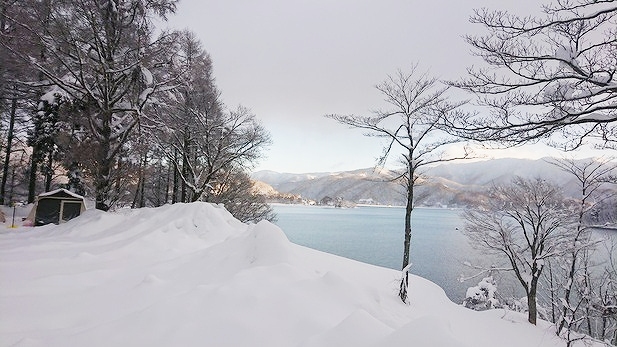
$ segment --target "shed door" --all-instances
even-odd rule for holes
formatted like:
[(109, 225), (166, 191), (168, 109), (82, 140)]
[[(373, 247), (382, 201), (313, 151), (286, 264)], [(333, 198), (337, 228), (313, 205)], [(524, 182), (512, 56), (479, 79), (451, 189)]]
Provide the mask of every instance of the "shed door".
[(80, 215), (81, 209), (81, 202), (69, 201), (62, 201), (62, 219), (63, 221), (67, 221), (76, 217)]
[(35, 219), (35, 225), (39, 226), (52, 223), (58, 224), (61, 207), (60, 200), (54, 199), (40, 199), (37, 204)]

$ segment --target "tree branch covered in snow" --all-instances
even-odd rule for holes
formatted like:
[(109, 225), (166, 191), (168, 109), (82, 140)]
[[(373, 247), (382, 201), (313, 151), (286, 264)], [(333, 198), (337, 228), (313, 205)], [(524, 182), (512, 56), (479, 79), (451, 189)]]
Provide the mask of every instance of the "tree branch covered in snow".
[[(484, 60), (485, 66), (468, 68), (468, 77), (450, 84), (477, 94), (479, 105), (486, 106), (488, 112), (479, 112), (475, 117), (451, 118), (449, 124), (455, 133), (475, 139), (500, 142), (513, 145), (547, 138), (552, 145), (566, 149), (574, 149), (587, 142), (606, 147), (615, 147), (617, 114), (617, 1), (560, 0), (544, 8), (544, 17), (522, 17), (503, 11), (483, 9), (477, 10), (470, 20), (485, 27), (488, 33), (481, 36), (467, 36), (467, 41), (472, 47), (476, 55)], [(562, 135), (561, 140), (552, 135)]]
[(515, 275), (526, 294), (529, 307), (529, 322), (535, 325), (537, 317), (537, 292), (539, 280), (547, 261), (565, 254), (573, 247), (570, 229), (574, 221), (565, 200), (561, 197), (560, 188), (541, 179), (526, 180), (517, 177), (510, 185), (496, 186), (491, 190), (489, 201), (477, 211), (471, 210), (465, 212), (466, 221), (465, 232), (474, 246), (507, 259)]
[(175, 11), (175, 0), (156, 1), (122, 0), (99, 2), (91, 0), (75, 0), (55, 2), (44, 19), (46, 25), (34, 27), (23, 18), (9, 17), (11, 23), (28, 31), (33, 42), (43, 48), (44, 56), (37, 57), (30, 52), (11, 45), (5, 47), (45, 78), (46, 82), (63, 91), (71, 101), (82, 107), (72, 109), (85, 118), (92, 142), (94, 165), (91, 169), (95, 178), (97, 208), (106, 210), (111, 207), (113, 190), (114, 174), (119, 154), (154, 99), (158, 91), (170, 84), (175, 77), (160, 73), (174, 52), (170, 51), (172, 39), (165, 33), (154, 40), (151, 21), (154, 16), (164, 16)]

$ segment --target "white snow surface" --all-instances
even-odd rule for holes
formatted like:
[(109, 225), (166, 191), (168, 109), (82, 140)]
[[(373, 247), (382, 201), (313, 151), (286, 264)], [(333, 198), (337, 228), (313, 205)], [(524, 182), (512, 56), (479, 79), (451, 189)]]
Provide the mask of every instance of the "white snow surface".
[(153, 209), (124, 210), (114, 213), (91, 210), (65, 224), (31, 228), (3, 229), (0, 234), (0, 346), (296, 346), (303, 347), (334, 346), (470, 346), (565, 346), (565, 342), (554, 335), (552, 325), (542, 321), (537, 327), (527, 323), (525, 315), (504, 310), (472, 311), (449, 301), (440, 287), (418, 276), (410, 276), (410, 305), (402, 304), (397, 296), (399, 271), (373, 266), (291, 244), (279, 228), (269, 222), (247, 225), (235, 220), (223, 207), (202, 203), (168, 205)]

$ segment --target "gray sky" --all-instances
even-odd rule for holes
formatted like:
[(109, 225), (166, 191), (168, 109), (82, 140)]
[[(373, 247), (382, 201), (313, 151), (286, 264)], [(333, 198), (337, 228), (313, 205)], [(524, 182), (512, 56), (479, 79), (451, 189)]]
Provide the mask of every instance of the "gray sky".
[[(382, 146), (378, 139), (364, 137), (360, 130), (350, 129), (322, 116), (326, 114), (367, 114), (383, 105), (381, 96), (374, 86), (399, 68), (405, 69), (415, 62), (439, 78), (454, 79), (464, 74), (466, 67), (481, 61), (472, 57), (462, 35), (484, 30), (479, 26), (467, 22), (474, 9), (483, 7), (513, 10), (521, 14), (537, 12), (540, 6), (538, 0), (470, 0), (415, 1), (407, 0), (259, 0), (181, 0), (176, 16), (170, 17), (169, 27), (194, 31), (213, 60), (215, 77), (225, 103), (231, 109), (240, 104), (251, 109), (271, 133), (273, 143), (256, 169), (268, 169), (281, 172), (308, 172), (349, 170), (373, 166)], [(540, 151), (518, 149), (507, 154), (520, 156)]]

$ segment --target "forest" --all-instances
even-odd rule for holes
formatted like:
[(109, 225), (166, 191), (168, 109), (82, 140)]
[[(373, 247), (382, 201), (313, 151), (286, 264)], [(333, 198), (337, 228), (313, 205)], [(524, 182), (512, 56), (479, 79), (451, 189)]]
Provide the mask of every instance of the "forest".
[(0, 195), (3, 205), (18, 202), (32, 203), (39, 193), (58, 188), (65, 188), (95, 200), (97, 209), (106, 210), (118, 207), (140, 207), (201, 200), (224, 204), (238, 218), (244, 221), (272, 219), (274, 215), (262, 197), (254, 193), (247, 173), (270, 143), (269, 133), (248, 107), (224, 105), (215, 83), (211, 58), (191, 31), (160, 31), (155, 24), (174, 14), (177, 1), (109, 1), (3, 0), (0, 9), (1, 42), (0, 47), (0, 94), (2, 173)]

